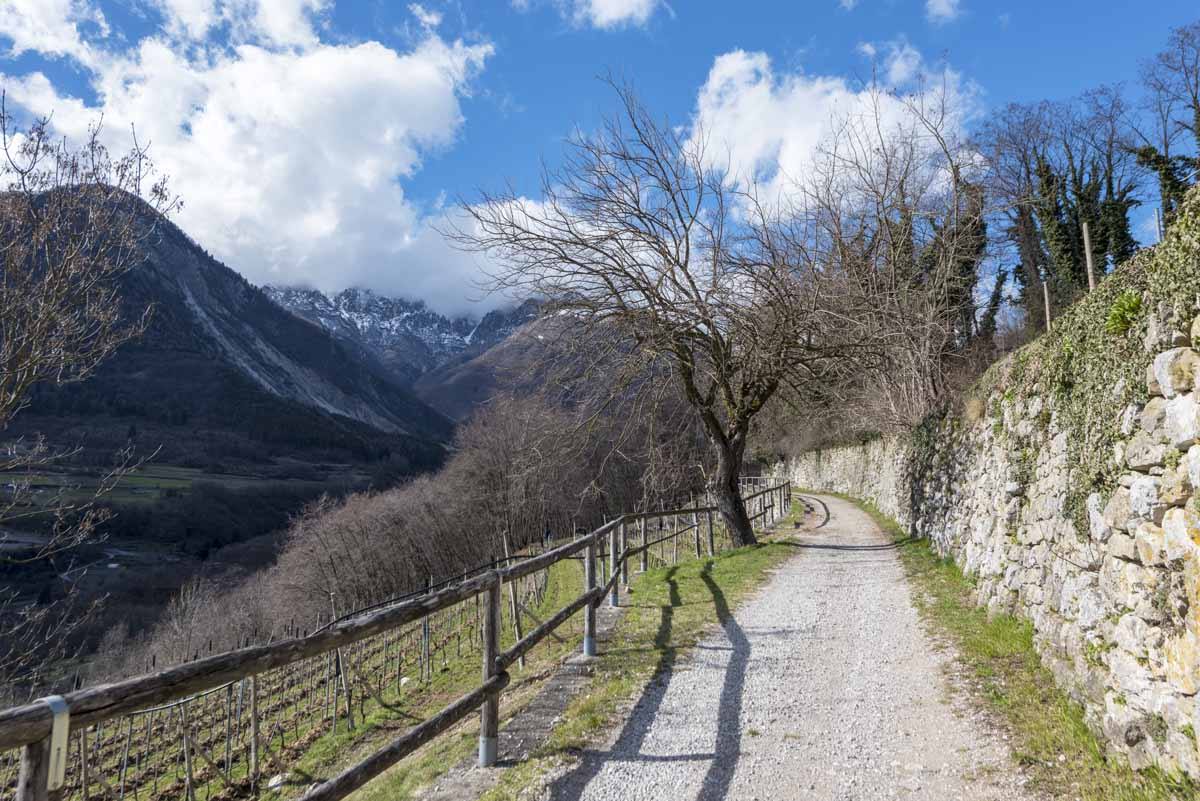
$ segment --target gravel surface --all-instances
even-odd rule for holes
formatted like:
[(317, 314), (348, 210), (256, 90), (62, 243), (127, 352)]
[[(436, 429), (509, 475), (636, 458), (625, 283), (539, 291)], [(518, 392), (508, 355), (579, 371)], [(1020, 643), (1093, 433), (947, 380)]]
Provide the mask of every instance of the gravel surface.
[(582, 755), (580, 765), (555, 780), (546, 793), (550, 798), (625, 801), (652, 799), (1032, 799), (1000, 735), (976, 712), (948, 692), (946, 654), (935, 647), (918, 620), (898, 556), (867, 515), (844, 501), (821, 497), (811, 529), (799, 533), (797, 552), (756, 596), (730, 614), (717, 597), (723, 627), (698, 646), (692, 655), (649, 685), (624, 724), (607, 743)]

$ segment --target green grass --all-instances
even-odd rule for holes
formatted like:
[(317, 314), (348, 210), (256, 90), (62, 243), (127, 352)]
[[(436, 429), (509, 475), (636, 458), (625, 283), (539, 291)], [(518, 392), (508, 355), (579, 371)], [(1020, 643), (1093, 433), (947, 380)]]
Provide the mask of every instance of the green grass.
[[(621, 719), (629, 703), (639, 695), (653, 676), (672, 667), (740, 601), (760, 586), (767, 573), (796, 552), (785, 544), (769, 542), (723, 553), (714, 558), (693, 560), (647, 572), (635, 580), (624, 612), (609, 640), (613, 645), (602, 647), (588, 691), (570, 703), (562, 721), (530, 759), (504, 772), (496, 786), (482, 796), (480, 801), (515, 801), (549, 771), (572, 760), (573, 755)], [(787, 517), (778, 527), (789, 527), (795, 517)]]
[[(365, 719), (357, 720), (355, 731), (347, 731), (343, 723), (335, 733), (319, 738), (290, 769), (292, 786), (275, 798), (296, 796), (316, 777), (328, 777), (366, 756), (479, 685), (481, 668), (477, 653), (468, 658), (449, 659), (426, 686), (407, 691), (387, 710), (371, 704)], [(478, 716), (472, 716), (462, 725), (423, 748), (371, 782), (351, 797), (358, 801), (404, 801), (475, 752), (478, 734)], [(550, 636), (527, 656), (524, 670), (512, 666), (513, 681), (502, 697), (502, 718), (509, 718), (532, 696), (540, 676), (557, 665), (567, 653), (580, 647), (582, 628), (578, 616), (558, 630), (558, 640)], [(567, 560), (552, 566), (544, 599), (534, 611), (542, 620), (573, 600), (582, 591), (582, 565)], [(503, 650), (515, 642), (506, 592), (503, 597), (500, 645)]]
[(1037, 788), (1053, 795), (1085, 801), (1162, 801), (1195, 799), (1200, 791), (1193, 783), (1152, 770), (1137, 773), (1118, 760), (1107, 760), (1103, 746), (1084, 722), (1083, 708), (1058, 689), (1050, 672), (1043, 666), (1034, 647), (1032, 626), (1028, 621), (1004, 614), (990, 615), (975, 603), (975, 583), (952, 560), (939, 557), (927, 540), (910, 540), (900, 525), (869, 503), (834, 493), (822, 493), (850, 500), (869, 514), (878, 526), (900, 543), (900, 556), (914, 590), (914, 600), (923, 619), (935, 632), (947, 636), (954, 645), (958, 659), (977, 683), (977, 699), (1000, 716), (1013, 738), (1013, 754), (1029, 771)]
[[(715, 558), (688, 559), (692, 541), (686, 535), (679, 548), (682, 562), (634, 576), (629, 594), (622, 594), (623, 613), (608, 644), (602, 643), (588, 692), (571, 702), (561, 722), (531, 759), (503, 771), (496, 787), (483, 797), (495, 799), (512, 797), (619, 719), (623, 704), (636, 696), (655, 673), (671, 666), (739, 600), (759, 585), (768, 570), (795, 552), (783, 545), (769, 543), (722, 553)], [(335, 732), (319, 736), (290, 767), (287, 786), (263, 797), (271, 800), (297, 797), (314, 780), (330, 776), (363, 758), (478, 685), (481, 669), (477, 658), (451, 659), (427, 686), (387, 695), (391, 710), (369, 703), (365, 719), (356, 716), (354, 732), (340, 722)], [(475, 753), (478, 734), (477, 714), (378, 777), (350, 797), (358, 801), (405, 801)], [(580, 650), (582, 637), (581, 613), (527, 655), (526, 669), (510, 668), (514, 679), (501, 698), (502, 727), (532, 698), (565, 657)], [(582, 565), (568, 560), (552, 568), (546, 594), (535, 613), (543, 620), (576, 597), (582, 589)], [(505, 593), (501, 642), (502, 649), (515, 642)]]
[[(267, 486), (318, 487), (338, 481), (349, 483), (365, 480), (366, 476), (355, 472), (341, 469), (332, 471), (326, 479), (302, 479), (260, 475), (209, 472), (200, 469), (150, 463), (124, 476), (104, 497), (107, 502), (133, 504), (151, 503), (166, 497), (169, 492), (180, 493), (189, 491), (196, 482), (214, 483), (236, 491)], [(74, 502), (88, 501), (94, 497), (101, 480), (97, 472), (73, 472), (69, 469), (15, 476), (16, 480), (27, 481), (31, 488), (48, 494), (34, 497), (36, 502), (49, 503), (50, 493), (62, 492), (65, 499)]]

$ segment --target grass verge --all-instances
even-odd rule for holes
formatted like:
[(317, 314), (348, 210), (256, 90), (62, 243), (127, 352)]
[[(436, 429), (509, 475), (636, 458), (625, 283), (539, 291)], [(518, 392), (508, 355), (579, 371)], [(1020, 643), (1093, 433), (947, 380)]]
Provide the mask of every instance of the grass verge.
[[(767, 572), (796, 552), (784, 544), (768, 542), (651, 571), (636, 577), (623, 614), (594, 665), (594, 674), (587, 692), (570, 703), (562, 721), (530, 759), (506, 771), (480, 801), (512, 801), (525, 797), (547, 775), (571, 762), (575, 754), (620, 720), (628, 705), (655, 675), (671, 668), (739, 602), (760, 586)], [(778, 529), (791, 526), (793, 515), (776, 525)]]
[(876, 524), (901, 544), (899, 552), (913, 589), (918, 612), (934, 632), (945, 636), (953, 643), (959, 661), (972, 678), (976, 699), (1000, 715), (1012, 736), (1014, 756), (1027, 768), (1036, 788), (1054, 796), (1089, 801), (1180, 801), (1200, 798), (1200, 786), (1154, 769), (1135, 773), (1126, 764), (1105, 757), (1104, 746), (1085, 724), (1083, 708), (1058, 689), (1050, 672), (1043, 666), (1034, 646), (1032, 624), (1011, 615), (991, 615), (975, 603), (975, 582), (950, 559), (939, 557), (926, 540), (911, 540), (899, 524), (867, 502), (835, 493), (822, 492), (854, 503), (870, 515)]

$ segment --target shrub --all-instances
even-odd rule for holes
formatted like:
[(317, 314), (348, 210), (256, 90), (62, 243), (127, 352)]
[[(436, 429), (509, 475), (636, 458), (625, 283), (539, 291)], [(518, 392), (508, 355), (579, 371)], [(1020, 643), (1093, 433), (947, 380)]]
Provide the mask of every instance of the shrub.
[(1111, 335), (1118, 336), (1125, 334), (1132, 326), (1139, 316), (1142, 309), (1142, 300), (1140, 294), (1130, 290), (1126, 290), (1115, 299), (1109, 309), (1104, 329)]

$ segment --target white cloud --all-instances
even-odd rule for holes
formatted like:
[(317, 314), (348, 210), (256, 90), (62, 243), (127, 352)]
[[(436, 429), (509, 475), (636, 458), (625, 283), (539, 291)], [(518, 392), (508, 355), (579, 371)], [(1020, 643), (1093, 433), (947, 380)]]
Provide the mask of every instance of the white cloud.
[(849, 11), (854, 9), (858, 4), (859, 0), (839, 0), (839, 4), (844, 10)]
[(85, 31), (103, 36), (108, 34), (107, 22), (100, 10), (91, 6), (87, 0), (0, 0), (0, 37), (11, 40), (10, 55), (14, 56), (31, 51), (54, 57), (71, 57), (84, 64), (91, 64), (95, 58), (92, 46), (87, 41)]
[[(730, 168), (734, 179), (744, 185), (754, 182), (765, 201), (786, 200), (811, 173), (818, 155), (840, 125), (878, 117), (884, 130), (915, 124), (901, 93), (889, 91), (890, 86), (855, 86), (839, 76), (810, 75), (803, 72), (777, 74), (766, 53), (737, 50), (717, 57), (698, 95), (694, 122), (695, 130), (704, 133), (709, 161)], [(951, 112), (947, 119), (947, 134), (953, 137), (962, 132), (967, 118), (976, 110), (976, 89), (948, 67), (929, 72), (916, 50), (905, 44), (891, 44), (885, 62), (888, 77), (904, 78), (911, 91), (922, 97), (924, 81), (936, 86), (929, 92), (945, 93)]]
[[(460, 100), (493, 51), (490, 45), (448, 41), (429, 30), (405, 53), (376, 42), (336, 45), (320, 42), (312, 19), (326, 4), (294, 0), (248, 7), (247, 3), (217, 5), (221, 18), (241, 34), (235, 45), (197, 48), (163, 35), (148, 36), (127, 53), (107, 53), (86, 71), (97, 100), (93, 105), (63, 93), (40, 73), (0, 77), (12, 101), (35, 113), (53, 113), (57, 131), (76, 138), (103, 113), (107, 144), (117, 152), (128, 147), (131, 123), (186, 204), (175, 220), (204, 247), (255, 283), (307, 284), (330, 292), (357, 284), (388, 293), (422, 297), (434, 307), (451, 313), (467, 312), (477, 269), (472, 259), (449, 249), (429, 224), (442, 210), (421, 208), (405, 195), (404, 180), (420, 170), (424, 160), (453, 144), (464, 121)], [(213, 17), (179, 15), (167, 18), (166, 29), (193, 36), (220, 23)]]
[(903, 87), (909, 85), (923, 74), (924, 70), (923, 59), (919, 51), (905, 40), (901, 39), (889, 43), (884, 62), (886, 82), (893, 87)]
[(938, 24), (944, 24), (954, 20), (961, 15), (960, 0), (926, 0), (925, 5), (926, 16), (929, 21)]
[(431, 10), (420, 4), (416, 3), (409, 4), (409, 10), (422, 26), (431, 28), (435, 28), (440, 25), (443, 19), (443, 15), (439, 12)]
[(630, 25), (637, 26), (644, 25), (659, 5), (659, 0), (575, 0), (575, 17), (585, 19), (597, 28), (608, 29)]
[(199, 40), (206, 37), (210, 28), (216, 24), (219, 18), (216, 0), (155, 0), (155, 5), (163, 16), (167, 33), (173, 37)]
[(900, 90), (910, 89), (928, 78), (932, 72), (927, 66), (922, 55), (904, 36), (886, 42), (861, 42), (855, 47), (858, 53), (871, 61), (875, 79), (890, 88)]
[[(555, 4), (564, 18), (578, 26), (589, 26), (604, 30), (613, 30), (626, 27), (639, 27), (645, 25), (659, 7), (666, 7), (665, 0), (554, 0)], [(511, 0), (512, 8), (524, 13), (533, 7), (535, 0)]]
[(318, 37), (313, 25), (313, 17), (331, 6), (331, 0), (225, 0), (225, 16), (233, 25), (235, 34), (238, 38), (249, 41), (266, 41), (277, 46), (312, 46), (318, 44)]

